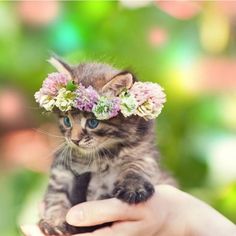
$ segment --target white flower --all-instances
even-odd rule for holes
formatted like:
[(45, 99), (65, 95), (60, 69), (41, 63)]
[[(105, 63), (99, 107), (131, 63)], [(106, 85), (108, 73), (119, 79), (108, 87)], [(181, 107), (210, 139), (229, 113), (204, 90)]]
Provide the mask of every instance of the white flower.
[(159, 84), (148, 82), (135, 82), (131, 89), (130, 88), (130, 93), (133, 94), (133, 95), (138, 103), (138, 106), (136, 111), (135, 114), (142, 117), (147, 120), (148, 119), (154, 119), (160, 114), (163, 107), (163, 105), (166, 101), (166, 96), (162, 88)]
[(98, 101), (96, 105), (92, 108), (94, 109), (92, 110), (95, 115), (97, 119), (102, 120), (110, 119), (111, 118), (117, 116), (120, 110), (120, 98), (116, 97), (112, 99), (109, 100), (109, 98), (105, 96), (101, 96)]
[(158, 106), (157, 106), (153, 103), (151, 99), (148, 99), (147, 101), (142, 104), (143, 105), (138, 106), (137, 111), (136, 109), (135, 114), (139, 116), (144, 118), (146, 120), (150, 119), (154, 119), (160, 114), (163, 107), (163, 105), (161, 104)]
[(74, 92), (67, 90), (65, 89), (67, 88), (61, 88), (58, 92), (58, 96), (57, 94), (56, 99), (55, 106), (57, 107), (62, 111), (66, 111), (71, 110), (71, 109), (75, 102), (76, 94)]
[(138, 105), (138, 104), (134, 96), (127, 91), (123, 91), (120, 95), (121, 103), (120, 105), (121, 113), (126, 117), (130, 116), (134, 114), (136, 109)]
[(55, 105), (55, 100), (52, 96), (46, 95), (41, 95), (39, 98), (39, 102), (40, 106), (44, 108), (48, 111), (52, 111)]

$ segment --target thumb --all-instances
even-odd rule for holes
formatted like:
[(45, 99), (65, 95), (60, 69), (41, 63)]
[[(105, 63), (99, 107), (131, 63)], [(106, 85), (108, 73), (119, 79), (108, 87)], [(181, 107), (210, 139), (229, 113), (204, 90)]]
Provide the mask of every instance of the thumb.
[(143, 204), (135, 205), (129, 205), (126, 203), (124, 203), (119, 200), (115, 198), (111, 198), (113, 199), (109, 199), (97, 201), (84, 202), (71, 208), (68, 213), (66, 219), (69, 224), (76, 226), (91, 226), (111, 222), (127, 220), (139, 220), (142, 216), (143, 208)]
[(42, 232), (40, 230), (37, 225), (24, 225), (20, 226), (21, 230), (23, 234), (23, 235), (28, 236), (44, 236)]

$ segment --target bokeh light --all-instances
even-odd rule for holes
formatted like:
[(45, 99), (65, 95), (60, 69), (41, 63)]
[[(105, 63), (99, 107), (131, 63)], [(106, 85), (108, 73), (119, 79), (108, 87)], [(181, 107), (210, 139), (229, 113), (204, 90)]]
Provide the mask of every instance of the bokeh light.
[(80, 29), (74, 23), (70, 22), (59, 22), (58, 24), (53, 27), (52, 26), (51, 32), (50, 39), (52, 43), (52, 49), (57, 52), (61, 54), (64, 54), (80, 48), (82, 47), (82, 41)]
[(46, 25), (54, 21), (58, 15), (59, 11), (59, 1), (55, 0), (45, 1), (32, 1), (22, 0), (18, 2), (18, 4), (17, 9), (20, 17), (23, 22), (29, 25), (35, 26), (39, 26)]
[(167, 29), (161, 29), (163, 28), (154, 27), (156, 28), (152, 28), (149, 33), (149, 38), (150, 44), (154, 46), (155, 47), (161, 47), (165, 45), (167, 43), (168, 39), (168, 34), (166, 30)]
[(124, 7), (131, 8), (131, 9), (134, 8), (144, 7), (148, 5), (153, 1), (151, 0), (120, 0), (120, 2)]
[(203, 47), (210, 52), (214, 53), (218, 53), (222, 51), (226, 48), (229, 38), (230, 29), (229, 18), (222, 11), (220, 7), (213, 4), (209, 6), (204, 10), (203, 15), (201, 22), (200, 35)]
[(0, 123), (4, 123), (6, 125), (13, 125), (19, 121), (19, 120), (23, 119), (22, 115), (22, 111), (24, 111), (24, 100), (20, 94), (13, 90), (5, 89), (7, 90), (4, 90), (0, 91), (0, 115), (1, 113), (0, 119)]
[(200, 3), (196, 1), (183, 1), (179, 0), (175, 1), (164, 1), (156, 0), (156, 5), (157, 3), (158, 7), (171, 16), (177, 18), (177, 19), (186, 20), (191, 18), (198, 14), (201, 8), (201, 3)]
[(220, 184), (222, 185), (231, 183), (232, 182), (236, 179), (236, 171), (235, 173), (236, 163), (235, 161), (236, 157), (236, 138), (233, 134), (232, 137), (226, 136), (221, 134), (216, 137), (214, 141), (209, 146), (209, 167), (210, 165), (209, 177), (212, 182), (219, 185)]
[(38, 208), (47, 180), (47, 173), (53, 157), (53, 152), (59, 148), (63, 140), (58, 130), (55, 116), (43, 113), (34, 102), (33, 94), (37, 91), (46, 75), (54, 70), (47, 62), (51, 52), (58, 54), (73, 65), (86, 61), (100, 61), (109, 63), (119, 68), (132, 70), (139, 80), (158, 82), (164, 87), (167, 94), (167, 102), (157, 122), (158, 144), (162, 158), (161, 164), (174, 175), (182, 189), (201, 198), (221, 212), (236, 224), (236, 171), (236, 142), (236, 33), (235, 29), (236, 11), (236, 3), (220, 1), (138, 1), (134, 0), (104, 1), (22, 1), (15, 2), (0, 2), (0, 9), (0, 137), (0, 222), (1, 236), (19, 236), (19, 223), (31, 223), (36, 221)]

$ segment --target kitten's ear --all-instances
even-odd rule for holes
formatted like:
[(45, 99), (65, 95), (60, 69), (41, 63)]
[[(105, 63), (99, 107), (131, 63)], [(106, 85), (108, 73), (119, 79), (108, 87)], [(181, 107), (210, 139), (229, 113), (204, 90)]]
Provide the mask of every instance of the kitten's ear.
[(132, 86), (134, 82), (134, 78), (132, 74), (128, 72), (122, 72), (114, 76), (107, 84), (106, 83), (102, 89), (102, 92), (117, 96), (122, 90), (126, 88), (128, 89)]
[(58, 72), (61, 73), (68, 75), (71, 80), (73, 80), (73, 78), (72, 67), (61, 59), (56, 56), (52, 56), (48, 61), (53, 67), (57, 69)]

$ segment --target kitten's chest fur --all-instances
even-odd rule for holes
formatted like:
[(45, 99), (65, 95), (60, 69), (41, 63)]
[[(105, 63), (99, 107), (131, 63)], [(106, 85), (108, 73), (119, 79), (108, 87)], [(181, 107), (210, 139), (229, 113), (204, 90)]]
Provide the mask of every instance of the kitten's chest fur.
[[(109, 156), (105, 157), (99, 161), (95, 160), (94, 161), (88, 160), (79, 160), (82, 158), (74, 156), (73, 161), (71, 166), (72, 166), (75, 177), (73, 185), (75, 190), (72, 197), (74, 198), (76, 203), (84, 201), (100, 200), (112, 197), (111, 193), (114, 187), (114, 184), (120, 172), (120, 165), (122, 161), (117, 157), (109, 161)], [(80, 189), (79, 195), (78, 196), (77, 189)], [(85, 190), (81, 191), (81, 190), (81, 186)], [(85, 196), (81, 196), (82, 193)], [(78, 198), (80, 199), (75, 200)]]
[[(103, 158), (99, 160), (94, 160), (92, 161), (88, 158), (74, 154), (73, 158), (73, 162), (71, 164), (71, 168), (73, 171), (75, 176), (73, 185), (75, 190), (71, 196), (74, 200), (75, 204), (84, 201), (99, 200), (108, 198), (113, 197), (112, 192), (116, 184), (117, 180), (124, 178), (123, 174), (124, 170), (137, 172), (137, 169), (140, 175), (144, 175), (153, 185), (160, 183), (171, 183), (172, 179), (164, 172), (160, 169), (158, 164), (156, 160), (157, 153), (155, 148), (144, 142), (142, 144), (138, 145), (134, 148), (123, 148), (117, 152), (116, 156), (103, 156)], [(79, 194), (76, 190), (80, 189)], [(80, 190), (83, 188), (83, 191)]]
[(116, 179), (118, 175), (118, 170), (115, 166), (111, 165), (107, 165), (105, 170), (98, 172), (91, 173), (91, 177), (90, 181), (88, 185), (87, 194), (86, 200), (89, 201), (99, 199), (104, 199), (112, 197), (111, 194), (114, 187), (114, 184)]
[(106, 165), (106, 169), (102, 171), (96, 172), (86, 172), (80, 175), (77, 175), (74, 179), (73, 186), (73, 190), (71, 195), (70, 198), (72, 205), (75, 205), (82, 202), (95, 200), (106, 199), (112, 197), (111, 194), (114, 187), (114, 184), (116, 179), (118, 175), (118, 171), (114, 166), (110, 165)]

